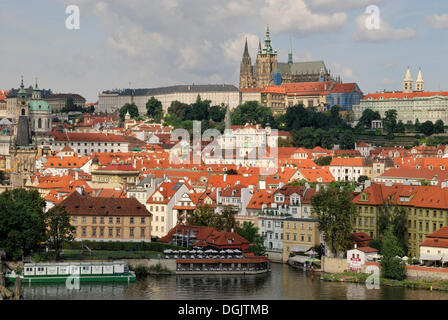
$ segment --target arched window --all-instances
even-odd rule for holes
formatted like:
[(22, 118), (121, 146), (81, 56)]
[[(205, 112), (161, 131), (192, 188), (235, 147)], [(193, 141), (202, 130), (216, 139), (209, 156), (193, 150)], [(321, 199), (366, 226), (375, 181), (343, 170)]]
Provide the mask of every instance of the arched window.
[(25, 115), (25, 109), (22, 109), (21, 114), (22, 116)]
[(42, 128), (42, 121), (39, 117), (38, 122), (38, 127), (39, 129)]

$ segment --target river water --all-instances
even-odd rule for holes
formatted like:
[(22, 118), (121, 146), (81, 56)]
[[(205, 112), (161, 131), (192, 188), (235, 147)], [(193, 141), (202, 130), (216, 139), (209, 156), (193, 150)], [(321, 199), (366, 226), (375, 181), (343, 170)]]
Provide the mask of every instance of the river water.
[(245, 276), (209, 276), (199, 275), (191, 276), (187, 275), (169, 276), (150, 276), (130, 284), (114, 283), (92, 284), (81, 284), (80, 290), (68, 290), (64, 284), (28, 285), (24, 284), (24, 298), (35, 300), (57, 299), (80, 300), (133, 300), (152, 299), (156, 300), (175, 299), (187, 300), (212, 299), (261, 300), (265, 299), (282, 300), (298, 300), (347, 299), (351, 300), (390, 299), (427, 299), (448, 300), (448, 292), (443, 292), (383, 286), (378, 289), (369, 289), (362, 284), (320, 281), (317, 273), (313, 281), (309, 273), (294, 269), (288, 265), (276, 264), (271, 264), (272, 270), (269, 274)]

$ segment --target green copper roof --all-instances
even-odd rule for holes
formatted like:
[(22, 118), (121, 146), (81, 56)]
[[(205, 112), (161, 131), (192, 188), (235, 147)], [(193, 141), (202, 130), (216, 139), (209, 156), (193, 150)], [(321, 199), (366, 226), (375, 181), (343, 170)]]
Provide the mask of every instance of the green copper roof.
[(29, 110), (32, 111), (50, 111), (50, 107), (48, 103), (43, 100), (31, 100), (29, 103)]

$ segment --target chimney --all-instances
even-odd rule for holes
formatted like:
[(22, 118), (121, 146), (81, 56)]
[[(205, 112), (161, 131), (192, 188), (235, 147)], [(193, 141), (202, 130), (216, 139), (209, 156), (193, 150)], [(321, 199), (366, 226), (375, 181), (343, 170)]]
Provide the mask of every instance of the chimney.
[(224, 174), (223, 181), (226, 182), (227, 174)]
[(78, 171), (75, 171), (75, 180), (78, 180), (79, 176), (79, 175)]
[(355, 250), (357, 248), (357, 244), (355, 242), (354, 247)]

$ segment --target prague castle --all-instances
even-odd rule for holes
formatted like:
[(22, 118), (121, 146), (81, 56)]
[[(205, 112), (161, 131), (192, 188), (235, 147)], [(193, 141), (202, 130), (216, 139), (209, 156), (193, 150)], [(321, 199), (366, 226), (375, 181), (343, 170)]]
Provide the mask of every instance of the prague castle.
[(340, 82), (340, 79), (334, 79), (332, 78), (323, 61), (299, 62), (293, 62), (292, 46), (290, 46), (287, 63), (278, 62), (277, 58), (278, 56), (277, 50), (272, 49), (269, 26), (267, 26), (266, 34), (263, 49), (259, 41), (256, 63), (252, 65), (251, 59), (248, 48), (247, 39), (246, 41), (242, 60), (240, 68), (240, 88), (263, 88), (270, 85), (280, 85), (284, 83), (311, 82), (324, 81), (335, 81)]
[(367, 108), (379, 112), (382, 118), (385, 116), (386, 111), (394, 109), (397, 111), (397, 121), (401, 121), (404, 123), (415, 123), (417, 119), (421, 123), (426, 121), (430, 121), (434, 123), (438, 120), (442, 120), (446, 125), (448, 122), (448, 91), (428, 92), (424, 90), (424, 82), (421, 69), (419, 71), (414, 87), (414, 82), (409, 66), (402, 83), (402, 91), (383, 92), (365, 95), (358, 105), (354, 105), (353, 108), (355, 119), (359, 119)]

